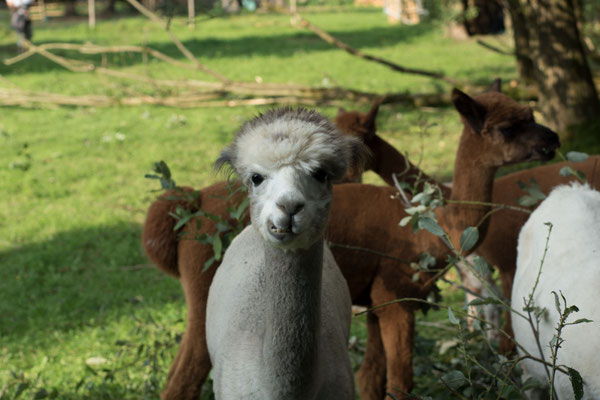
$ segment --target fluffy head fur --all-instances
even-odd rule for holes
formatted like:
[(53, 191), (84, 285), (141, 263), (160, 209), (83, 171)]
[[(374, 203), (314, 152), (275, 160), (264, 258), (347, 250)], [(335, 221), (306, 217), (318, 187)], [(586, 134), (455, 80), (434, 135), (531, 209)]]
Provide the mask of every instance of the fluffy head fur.
[(327, 222), (331, 199), (331, 184), (342, 179), (349, 164), (360, 164), (366, 152), (360, 140), (344, 135), (328, 120), (317, 112), (301, 109), (284, 108), (269, 111), (245, 123), (238, 132), (232, 145), (225, 149), (215, 164), (218, 169), (228, 162), (249, 189), (250, 205), (252, 223), (266, 241), (278, 247), (292, 250), (309, 247), (322, 236)]
[(245, 123), (236, 134), (233, 144), (224, 150), (214, 166), (218, 169), (228, 163), (247, 185), (255, 168), (268, 172), (286, 166), (292, 166), (309, 174), (324, 170), (329, 181), (334, 183), (341, 180), (347, 167), (352, 163), (363, 165), (366, 151), (359, 140), (346, 137), (326, 118), (315, 111), (302, 108), (294, 109), (285, 107), (268, 111)]

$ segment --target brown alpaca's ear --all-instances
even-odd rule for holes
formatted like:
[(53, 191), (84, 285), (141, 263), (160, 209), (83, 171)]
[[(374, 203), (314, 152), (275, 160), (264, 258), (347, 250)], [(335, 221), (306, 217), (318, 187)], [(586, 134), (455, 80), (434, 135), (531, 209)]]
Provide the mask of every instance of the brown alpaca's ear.
[(501, 78), (496, 78), (488, 88), (486, 91), (487, 92), (494, 92), (501, 93), (502, 82)]
[(368, 130), (369, 134), (375, 134), (376, 126), (376, 119), (378, 112), (380, 106), (385, 98), (386, 97), (381, 97), (375, 101), (372, 107), (366, 115), (362, 122), (363, 126)]
[(338, 108), (337, 116), (343, 115), (346, 111), (345, 109), (340, 107), (341, 108)]
[(455, 88), (452, 92), (452, 102), (457, 110), (475, 133), (480, 134), (485, 122), (486, 112), (485, 107), (463, 92)]

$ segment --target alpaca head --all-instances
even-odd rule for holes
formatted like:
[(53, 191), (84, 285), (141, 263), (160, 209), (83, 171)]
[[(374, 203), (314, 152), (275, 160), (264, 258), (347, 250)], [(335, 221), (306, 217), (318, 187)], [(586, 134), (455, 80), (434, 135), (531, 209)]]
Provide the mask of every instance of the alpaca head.
[(237, 133), (233, 143), (223, 151), (215, 164), (218, 168), (226, 163), (230, 165), (248, 188), (252, 224), (266, 241), (274, 246), (289, 250), (309, 248), (315, 241), (321, 239), (326, 226), (330, 208), (332, 184), (342, 179), (349, 165), (361, 165), (365, 152), (364, 147), (358, 139), (342, 134), (327, 119), (316, 112), (303, 109), (284, 108), (269, 111), (245, 123)]
[[(374, 145), (374, 143), (378, 138), (376, 134), (376, 119), (379, 107), (384, 99), (382, 96), (380, 99), (376, 100), (368, 112), (350, 111), (340, 108), (334, 120), (335, 125), (346, 135), (354, 136), (362, 140), (365, 145), (370, 148)], [(362, 170), (352, 164), (345, 175), (344, 182), (361, 182)], [(367, 170), (373, 168), (373, 160), (370, 156), (366, 161), (365, 168)]]
[(465, 128), (462, 140), (476, 140), (478, 148), (470, 148), (471, 155), (484, 154), (486, 159), (480, 161), (486, 165), (495, 167), (524, 161), (549, 160), (553, 158), (556, 150), (560, 145), (558, 135), (550, 129), (542, 125), (536, 123), (531, 108), (520, 104), (514, 100), (500, 93), (500, 81), (496, 80), (490, 89), (486, 92), (473, 98), (455, 88), (452, 93), (452, 100), (456, 109), (461, 115)]

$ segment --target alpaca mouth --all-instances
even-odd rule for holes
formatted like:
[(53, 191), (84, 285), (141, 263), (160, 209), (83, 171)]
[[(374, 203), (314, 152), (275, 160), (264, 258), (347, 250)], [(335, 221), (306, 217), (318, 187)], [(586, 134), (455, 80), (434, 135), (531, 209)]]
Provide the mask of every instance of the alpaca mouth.
[(291, 226), (290, 226), (286, 228), (282, 228), (278, 227), (273, 224), (272, 223), (269, 229), (269, 233), (276, 239), (281, 241), (291, 237), (295, 234), (292, 230)]
[(550, 147), (540, 147), (535, 150), (534, 154), (535, 158), (545, 161), (552, 160), (555, 156), (555, 149)]

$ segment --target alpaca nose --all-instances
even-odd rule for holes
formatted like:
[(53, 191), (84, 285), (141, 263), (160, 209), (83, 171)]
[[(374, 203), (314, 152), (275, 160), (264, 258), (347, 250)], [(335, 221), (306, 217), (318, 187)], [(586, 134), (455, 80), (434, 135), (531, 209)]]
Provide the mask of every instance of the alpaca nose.
[(298, 213), (303, 209), (305, 205), (303, 201), (280, 201), (276, 203), (277, 207), (283, 212), (290, 216), (296, 215)]

